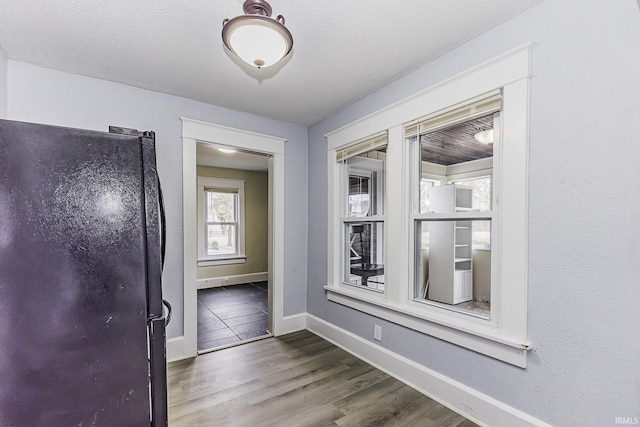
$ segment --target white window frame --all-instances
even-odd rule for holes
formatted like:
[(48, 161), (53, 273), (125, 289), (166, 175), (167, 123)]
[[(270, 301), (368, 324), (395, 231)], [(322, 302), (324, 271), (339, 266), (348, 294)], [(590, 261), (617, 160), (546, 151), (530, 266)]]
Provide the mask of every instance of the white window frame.
[[(385, 293), (377, 287), (369, 287), (345, 282), (347, 263), (350, 258), (346, 242), (347, 236), (346, 227), (355, 223), (364, 223), (381, 224), (383, 229), (382, 238), (383, 244), (382, 257), (378, 256), (376, 263), (384, 265), (386, 270), (386, 230), (385, 219), (386, 187), (384, 181), (386, 174), (383, 160), (357, 157), (357, 172), (350, 171), (350, 164), (341, 163), (336, 165), (339, 171), (342, 190), (339, 194), (338, 208), (341, 213), (340, 221), (342, 248), (340, 266), (341, 285), (348, 287), (357, 292), (366, 292)], [(367, 216), (348, 216), (349, 177), (355, 175), (369, 178), (370, 209)], [(374, 210), (372, 197), (375, 192), (375, 209), (376, 215), (370, 215)], [(375, 181), (373, 178), (375, 172)]]
[[(245, 246), (245, 213), (244, 180), (238, 180), (197, 176), (197, 204), (198, 240), (198, 255), (197, 262), (199, 267), (242, 263), (246, 263)], [(233, 254), (208, 255), (206, 247), (207, 243), (206, 238), (206, 228), (205, 224), (206, 220), (205, 205), (205, 188), (235, 189), (237, 192), (237, 240), (236, 244), (237, 252)]]
[[(442, 220), (449, 221), (462, 221), (489, 220), (492, 225), (492, 244), (490, 248), (491, 254), (491, 272), (496, 272), (498, 268), (497, 258), (496, 254), (500, 253), (500, 218), (498, 206), (495, 197), (499, 192), (499, 182), (492, 190), (492, 209), (484, 211), (453, 211), (449, 213), (420, 212), (420, 183), (424, 175), (420, 168), (421, 160), (421, 154), (420, 133), (412, 142), (406, 141), (409, 151), (411, 194), (415, 199), (411, 200), (410, 207), (411, 211), (409, 228), (411, 235), (416, 235), (417, 222)], [(477, 176), (491, 176), (493, 186), (493, 173), (500, 177), (501, 143), (500, 111), (494, 114), (495, 138), (492, 157), (447, 166), (443, 166), (442, 185), (452, 184), (459, 179), (470, 179)], [(461, 318), (465, 316), (475, 316), (474, 322), (483, 322), (487, 325), (493, 327), (497, 326), (497, 318), (498, 312), (496, 304), (491, 304), (491, 313), (489, 319), (460, 309), (453, 305), (438, 302), (416, 296), (417, 282), (417, 260), (420, 255), (416, 244), (411, 249), (410, 271), (409, 278), (411, 285), (409, 292), (409, 306), (422, 311), (450, 311), (450, 315)], [(491, 274), (491, 295), (496, 295), (498, 285), (497, 274)]]
[[(526, 367), (527, 351), (531, 349), (527, 334), (527, 234), (528, 116), (531, 44), (527, 44), (381, 110), (327, 134), (328, 146), (328, 282), (325, 287), (329, 300), (444, 340), (520, 367)], [(501, 128), (503, 144), (499, 164), (493, 174), (493, 183), (499, 183), (494, 200), (499, 203), (500, 219), (496, 233), (499, 241), (494, 274), (499, 285), (492, 297), (495, 314), (490, 321), (424, 304), (417, 307), (411, 299), (414, 239), (412, 235), (412, 172), (410, 148), (404, 137), (404, 124), (497, 90), (502, 90)], [(364, 292), (342, 284), (340, 278), (341, 254), (341, 190), (340, 171), (335, 161), (336, 151), (368, 135), (388, 131), (386, 162), (386, 187), (395, 190), (387, 192), (385, 218), (385, 294)]]

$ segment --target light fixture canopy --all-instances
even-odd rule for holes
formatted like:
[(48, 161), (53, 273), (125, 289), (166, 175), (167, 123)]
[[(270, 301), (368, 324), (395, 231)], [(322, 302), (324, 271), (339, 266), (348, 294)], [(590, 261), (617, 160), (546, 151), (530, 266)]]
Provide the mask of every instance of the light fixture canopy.
[(490, 129), (483, 131), (479, 132), (474, 135), (475, 140), (480, 143), (485, 145), (494, 143), (494, 129)]
[(291, 52), (293, 44), (293, 39), (291, 34), (285, 26), (285, 18), (279, 14), (276, 19), (271, 18), (272, 8), (266, 0), (246, 0), (243, 5), (245, 15), (239, 16), (232, 19), (223, 20), (222, 37), (224, 45), (232, 52), (249, 65), (257, 68), (268, 67), (278, 62)]

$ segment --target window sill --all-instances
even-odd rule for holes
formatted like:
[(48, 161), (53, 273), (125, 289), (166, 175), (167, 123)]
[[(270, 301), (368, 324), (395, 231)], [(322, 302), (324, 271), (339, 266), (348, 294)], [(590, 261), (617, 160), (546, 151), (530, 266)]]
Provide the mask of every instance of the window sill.
[(531, 344), (525, 343), (499, 336), (496, 328), (477, 325), (470, 319), (464, 322), (458, 322), (442, 317), (438, 318), (409, 305), (403, 306), (396, 305), (373, 295), (369, 296), (352, 290), (329, 286), (325, 286), (328, 300), (372, 315), (414, 330), (452, 343), (471, 350), (522, 368), (526, 368), (526, 352), (531, 349)]
[(231, 255), (229, 256), (223, 256), (214, 258), (210, 258), (198, 259), (197, 262), (198, 267), (212, 266), (232, 264), (240, 264), (246, 262), (246, 256), (242, 255)]

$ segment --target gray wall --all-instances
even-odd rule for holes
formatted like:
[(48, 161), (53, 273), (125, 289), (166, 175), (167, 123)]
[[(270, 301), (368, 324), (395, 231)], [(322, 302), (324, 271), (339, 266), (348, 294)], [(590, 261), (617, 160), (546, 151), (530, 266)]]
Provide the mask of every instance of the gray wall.
[(168, 338), (183, 335), (183, 321), (182, 152), (182, 124), (179, 118), (185, 117), (285, 138), (285, 219), (287, 226), (285, 233), (284, 314), (293, 314), (305, 311), (307, 207), (306, 193), (307, 131), (305, 127), (229, 110), (186, 99), (140, 89), (124, 85), (46, 69), (20, 62), (8, 60), (8, 119), (19, 120), (106, 131), (109, 125), (114, 125), (155, 131), (157, 138), (157, 163), (165, 194), (167, 213), (167, 259), (163, 279), (164, 297), (171, 302), (175, 311), (168, 332)]
[(268, 172), (249, 171), (197, 165), (197, 176), (231, 179), (244, 180), (245, 220), (245, 249), (246, 259), (244, 263), (197, 267), (197, 278), (200, 279), (256, 273), (268, 272)]
[(640, 116), (640, 14), (635, 0), (602, 1), (558, 0), (543, 2), (311, 127), (309, 131), (309, 194), (308, 305), (308, 312), (371, 341), (373, 317), (327, 301), (322, 286), (326, 283), (327, 195), (326, 155), (327, 145), (323, 134), (479, 64), (525, 42), (534, 41), (531, 82), (529, 171), (528, 312), (529, 337), (535, 348), (528, 356), (528, 367), (524, 370), (381, 320), (375, 320), (385, 328), (383, 346), (540, 419), (558, 426), (610, 426), (616, 416), (640, 416), (640, 335), (637, 330), (640, 323), (640, 146), (637, 126)]
[(7, 65), (8, 61), (5, 53), (0, 47), (0, 118), (6, 118), (7, 110)]

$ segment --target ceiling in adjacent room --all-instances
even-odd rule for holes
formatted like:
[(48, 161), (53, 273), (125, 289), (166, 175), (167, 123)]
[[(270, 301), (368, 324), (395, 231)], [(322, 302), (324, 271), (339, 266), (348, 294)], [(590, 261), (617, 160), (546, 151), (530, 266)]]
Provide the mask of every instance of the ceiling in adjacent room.
[(293, 53), (280, 65), (260, 70), (241, 65), (224, 50), (220, 35), (223, 19), (242, 14), (242, 0), (192, 0), (188, 1), (122, 0), (101, 1), (71, 0), (60, 2), (40, 0), (0, 0), (0, 46), (9, 58), (63, 71), (118, 82), (201, 101), (235, 110), (300, 124), (313, 124), (517, 14), (542, 0), (375, 0), (361, 1), (327, 0), (270, 1), (274, 16), (282, 14), (294, 38)]
[(196, 146), (197, 165), (233, 169), (247, 170), (252, 171), (267, 172), (269, 168), (269, 158), (265, 155), (240, 151), (232, 153), (223, 153), (218, 151), (217, 147), (209, 144), (204, 144), (198, 143)]
[(485, 158), (493, 157), (493, 144), (482, 144), (475, 140), (474, 135), (480, 131), (493, 129), (494, 125), (494, 119), (492, 114), (478, 119), (471, 120), (433, 132), (421, 136), (420, 140), (421, 144), (421, 160), (447, 166)]

